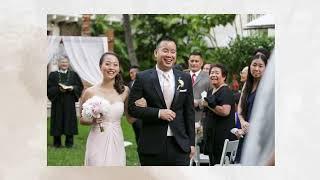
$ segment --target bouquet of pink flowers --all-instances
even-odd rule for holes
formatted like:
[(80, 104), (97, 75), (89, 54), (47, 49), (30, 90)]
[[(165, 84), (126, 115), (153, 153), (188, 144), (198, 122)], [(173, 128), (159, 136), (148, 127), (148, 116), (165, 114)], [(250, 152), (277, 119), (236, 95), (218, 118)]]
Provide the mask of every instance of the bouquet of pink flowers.
[[(110, 108), (111, 104), (106, 100), (102, 98), (97, 96), (93, 96), (93, 97), (87, 100), (82, 106), (82, 110), (81, 114), (84, 119), (93, 121), (93, 118), (100, 118), (103, 116), (107, 116), (110, 110)], [(103, 126), (99, 122), (100, 131), (103, 132), (104, 130)]]

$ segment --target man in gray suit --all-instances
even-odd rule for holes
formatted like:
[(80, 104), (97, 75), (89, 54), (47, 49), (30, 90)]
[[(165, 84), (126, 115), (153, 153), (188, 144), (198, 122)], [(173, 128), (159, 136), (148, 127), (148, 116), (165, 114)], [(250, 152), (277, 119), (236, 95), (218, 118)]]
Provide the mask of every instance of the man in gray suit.
[(203, 66), (203, 61), (201, 53), (197, 52), (194, 52), (190, 54), (188, 62), (189, 66), (189, 72), (192, 80), (193, 86), (194, 104), (195, 110), (196, 108), (195, 115), (195, 122), (200, 122), (201, 124), (202, 114), (202, 108), (199, 107), (199, 103), (201, 99), (201, 93), (205, 91), (208, 92), (208, 91), (211, 87), (209, 78), (208, 73), (205, 72), (201, 70), (202, 64)]
[[(188, 62), (189, 68), (189, 72), (192, 80), (193, 86), (194, 103), (195, 111), (195, 117), (196, 139), (196, 145), (198, 144), (200, 147), (200, 149), (196, 148), (196, 154), (200, 154), (202, 145), (201, 143), (203, 138), (203, 134), (202, 130), (205, 125), (202, 121), (204, 113), (203, 112), (203, 107), (199, 106), (201, 98), (201, 93), (206, 92), (208, 92), (211, 88), (211, 84), (209, 79), (208, 72), (201, 70), (201, 68), (204, 64), (203, 59), (201, 53), (197, 52), (194, 52), (190, 54)], [(200, 163), (200, 159), (198, 159), (199, 155), (196, 155), (194, 161), (197, 165), (201, 164)]]

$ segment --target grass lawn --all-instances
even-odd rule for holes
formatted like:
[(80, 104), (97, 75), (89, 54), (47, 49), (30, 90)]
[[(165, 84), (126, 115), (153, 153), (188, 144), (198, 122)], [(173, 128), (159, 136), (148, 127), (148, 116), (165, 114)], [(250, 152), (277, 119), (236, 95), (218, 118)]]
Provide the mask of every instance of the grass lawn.
[[(47, 166), (83, 166), (84, 161), (85, 149), (86, 142), (87, 138), (90, 128), (89, 126), (79, 125), (78, 127), (79, 131), (78, 135), (74, 136), (74, 144), (73, 148), (65, 148), (64, 146), (61, 148), (53, 148), (53, 137), (49, 135), (50, 118), (48, 118), (47, 139)], [(131, 125), (127, 121), (123, 116), (121, 124), (124, 135), (124, 140), (132, 143), (132, 145), (125, 147), (126, 153), (127, 166), (135, 166), (139, 165), (138, 160), (138, 155), (136, 151), (137, 145), (136, 145), (134, 133)], [(64, 145), (65, 136), (62, 136), (62, 145)]]

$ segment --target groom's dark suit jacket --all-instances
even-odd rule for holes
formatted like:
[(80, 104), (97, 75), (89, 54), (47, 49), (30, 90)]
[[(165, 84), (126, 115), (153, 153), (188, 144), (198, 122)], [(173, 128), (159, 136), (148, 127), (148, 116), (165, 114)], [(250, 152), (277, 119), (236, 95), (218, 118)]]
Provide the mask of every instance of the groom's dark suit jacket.
[[(158, 113), (160, 109), (166, 109), (166, 106), (159, 81), (156, 69), (154, 68), (138, 73), (136, 79), (129, 96), (129, 114), (134, 117), (138, 118), (142, 120), (142, 129), (138, 145), (138, 148), (141, 153), (150, 154), (157, 154), (163, 149), (167, 136), (168, 123), (169, 123), (174, 137), (180, 148), (185, 152), (190, 152), (190, 146), (195, 146), (195, 118), (193, 102), (193, 96), (192, 83), (190, 75), (175, 69), (173, 71), (175, 78), (175, 94), (170, 109), (176, 113), (176, 117), (173, 121), (169, 122), (158, 118)], [(137, 107), (134, 102), (142, 97), (146, 99), (147, 103), (147, 107)], [(179, 79), (183, 81), (184, 83), (183, 87), (179, 87)]]

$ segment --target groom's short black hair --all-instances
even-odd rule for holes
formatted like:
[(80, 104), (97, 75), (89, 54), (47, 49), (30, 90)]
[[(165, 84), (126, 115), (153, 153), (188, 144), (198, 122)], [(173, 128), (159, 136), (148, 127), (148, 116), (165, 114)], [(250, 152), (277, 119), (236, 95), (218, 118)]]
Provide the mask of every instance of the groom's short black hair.
[(175, 43), (176, 45), (176, 41), (172, 38), (168, 36), (163, 36), (165, 37), (161, 37), (160, 40), (159, 38), (156, 44), (156, 49), (159, 48), (160, 43), (163, 41), (170, 41)]

